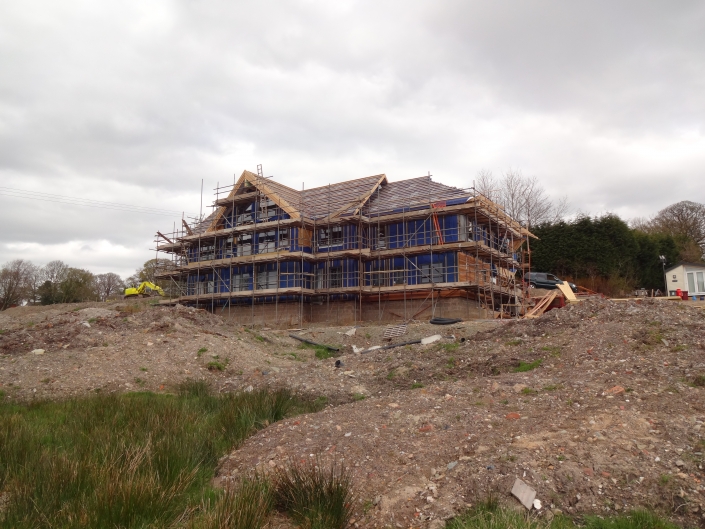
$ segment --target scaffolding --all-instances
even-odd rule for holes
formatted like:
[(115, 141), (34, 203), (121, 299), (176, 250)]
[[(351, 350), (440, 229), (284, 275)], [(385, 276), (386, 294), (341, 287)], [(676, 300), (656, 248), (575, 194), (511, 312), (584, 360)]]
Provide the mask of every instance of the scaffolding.
[(469, 317), (518, 317), (527, 311), (528, 295), (517, 273), (527, 271), (530, 232), (474, 188), (457, 188), (434, 182), (431, 175), (389, 184), (384, 174), (316, 188), (295, 190), (264, 176), (260, 165), (256, 173), (246, 171), (230, 185), (216, 186), (212, 212), (206, 217), (202, 213), (190, 224), (185, 220), (169, 234), (157, 232), (156, 251), (170, 256), (156, 276), (168, 285), (174, 301), (228, 314), (244, 325), (303, 326), (308, 322), (337, 323), (354, 323), (365, 321), (411, 320), (442, 315), (449, 299), (462, 299)]

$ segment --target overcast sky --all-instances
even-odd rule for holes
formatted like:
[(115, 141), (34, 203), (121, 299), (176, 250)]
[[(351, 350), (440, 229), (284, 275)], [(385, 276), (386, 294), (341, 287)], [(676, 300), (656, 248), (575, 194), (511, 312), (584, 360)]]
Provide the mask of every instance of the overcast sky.
[[(206, 205), (216, 184), (231, 182), (234, 175), (263, 163), (264, 172), (297, 189), (382, 173), (392, 181), (432, 173), (435, 180), (466, 187), (482, 168), (499, 175), (512, 167), (539, 179), (552, 196), (567, 195), (574, 210), (595, 214), (613, 211), (624, 217), (645, 216), (679, 200), (705, 201), (705, 3), (701, 1), (430, 1), (229, 1), (221, 0), (101, 2), (26, 0), (0, 3), (0, 263), (20, 256), (41, 264), (56, 258), (97, 273), (113, 271), (125, 276), (154, 254), (152, 240), (155, 230), (171, 230), (181, 211), (198, 213), (201, 178)], [(175, 211), (164, 216), (19, 198), (8, 188)]]

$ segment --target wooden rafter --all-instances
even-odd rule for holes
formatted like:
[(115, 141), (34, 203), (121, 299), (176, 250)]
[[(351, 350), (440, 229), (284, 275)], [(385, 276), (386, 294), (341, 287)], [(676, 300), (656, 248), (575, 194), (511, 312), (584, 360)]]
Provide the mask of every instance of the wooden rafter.
[[(247, 181), (270, 199), (276, 204), (292, 218), (300, 218), (300, 213), (285, 200), (272, 190), (255, 174), (249, 171), (245, 170), (233, 187), (227, 198), (233, 198), (242, 185)], [(216, 230), (219, 223), (225, 213), (227, 206), (220, 206), (209, 227), (206, 231), (208, 233)]]
[(383, 182), (386, 182), (386, 175), (382, 174), (380, 177), (368, 191), (346, 204), (322, 220), (321, 222), (326, 222), (339, 216), (352, 208), (355, 208), (352, 215), (356, 215), (377, 189)]
[(171, 240), (159, 231), (156, 233), (169, 243), (172, 244), (173, 244), (173, 241)]

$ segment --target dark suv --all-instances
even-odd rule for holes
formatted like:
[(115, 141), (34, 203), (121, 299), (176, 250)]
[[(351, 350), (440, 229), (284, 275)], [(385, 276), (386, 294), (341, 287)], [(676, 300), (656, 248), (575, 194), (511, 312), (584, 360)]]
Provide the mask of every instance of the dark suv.
[[(524, 282), (529, 284), (530, 288), (552, 289), (556, 289), (558, 284), (563, 284), (564, 282), (554, 275), (546, 273), (534, 272), (530, 272), (524, 275)], [(573, 292), (577, 292), (577, 286), (572, 283), (567, 283)]]

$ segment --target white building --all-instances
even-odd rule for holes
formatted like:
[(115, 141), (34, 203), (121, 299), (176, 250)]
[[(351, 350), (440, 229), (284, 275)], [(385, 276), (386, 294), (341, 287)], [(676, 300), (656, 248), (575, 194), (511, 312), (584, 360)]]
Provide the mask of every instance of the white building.
[(695, 263), (681, 262), (676, 265), (666, 270), (666, 279), (668, 286), (668, 294), (672, 296), (676, 295), (677, 288), (688, 293), (689, 299), (705, 300), (705, 263)]

